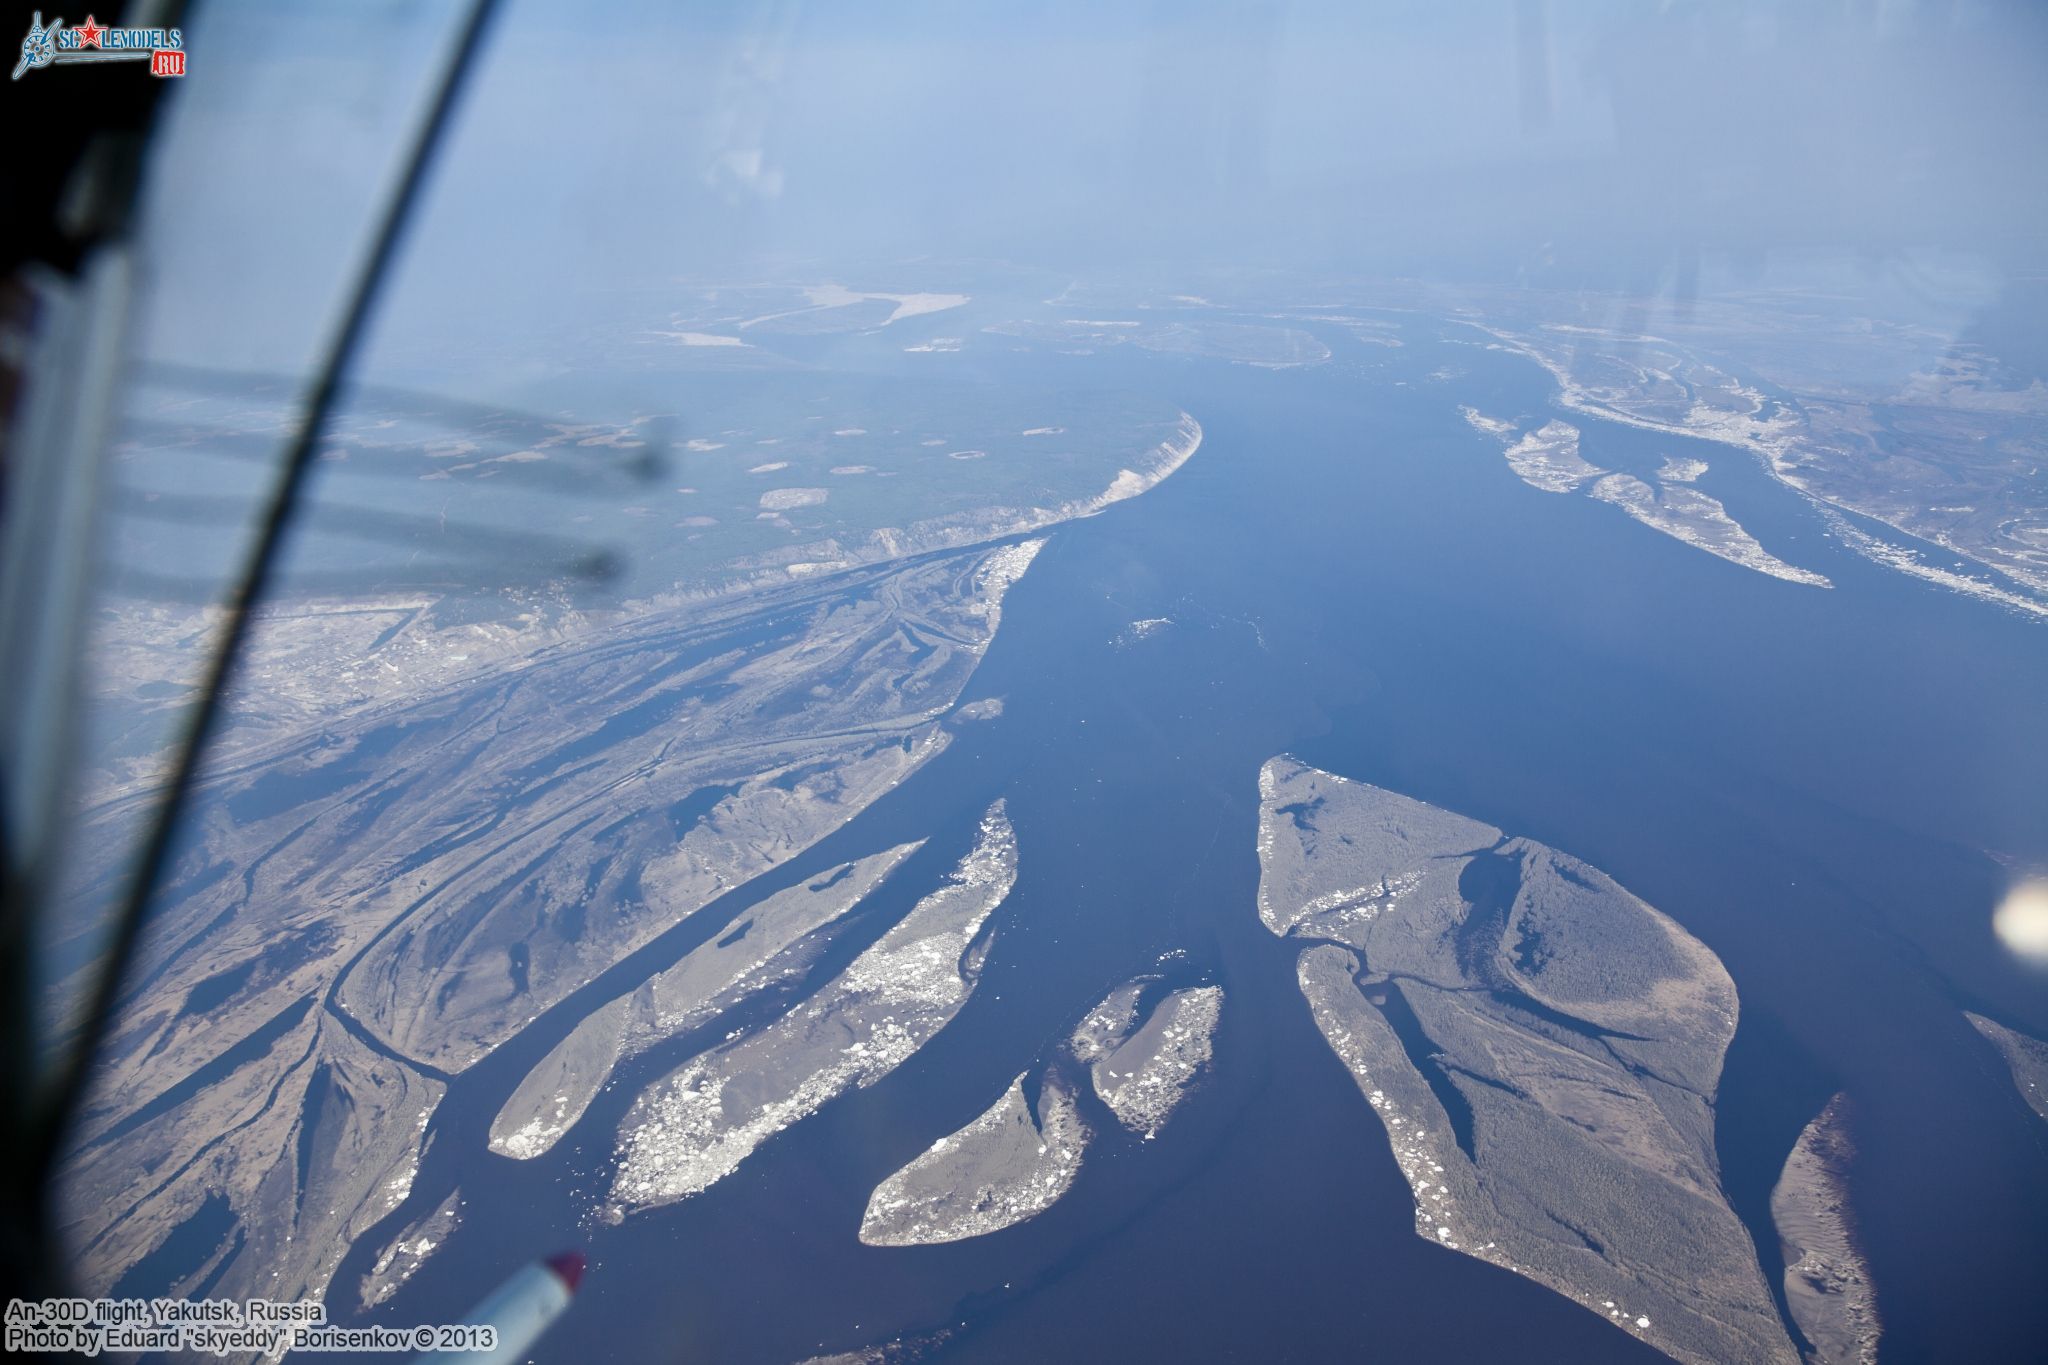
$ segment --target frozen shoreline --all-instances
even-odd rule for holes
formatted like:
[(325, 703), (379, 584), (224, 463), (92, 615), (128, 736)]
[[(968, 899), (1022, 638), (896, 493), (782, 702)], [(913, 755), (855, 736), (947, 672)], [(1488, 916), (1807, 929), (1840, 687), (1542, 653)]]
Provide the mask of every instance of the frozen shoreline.
[(1302, 945), (1297, 978), (1318, 1028), (1368, 1100), (1413, 1196), (1417, 1236), (1533, 1279), (1683, 1362), (1790, 1362), (1797, 1359), (1756, 1261), (1753, 1244), (1719, 1187), (1711, 1102), (1738, 1013), (1734, 985), (1716, 956), (1679, 926), (1583, 862), (1454, 813), (1281, 757), (1260, 771), (1259, 914), (1270, 931)]

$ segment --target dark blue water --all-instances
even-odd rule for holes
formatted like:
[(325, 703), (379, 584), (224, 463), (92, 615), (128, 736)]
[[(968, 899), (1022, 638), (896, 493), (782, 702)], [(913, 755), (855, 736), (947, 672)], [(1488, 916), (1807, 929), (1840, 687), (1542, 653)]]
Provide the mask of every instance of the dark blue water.
[[(1563, 848), (1605, 870), (1714, 947), (1737, 982), (1744, 1014), (1723, 1083), (1718, 1137), (1726, 1187), (1777, 1279), (1767, 1193), (1798, 1130), (1838, 1088), (1859, 1105), (1853, 1189), (1881, 1298), (1887, 1361), (2027, 1360), (2048, 1336), (2048, 1148), (1961, 1008), (2048, 1034), (2048, 992), (2001, 958), (1987, 927), (2008, 859), (2048, 859), (2048, 630), (1869, 565), (1827, 538), (1819, 518), (1730, 449), (1580, 419), (1586, 457), (1609, 468), (1654, 468), (1664, 455), (1697, 454), (1713, 466), (1700, 484), (1779, 556), (1832, 577), (1832, 592), (1778, 582), (1690, 549), (1593, 500), (1532, 491), (1456, 412), (1542, 413), (1550, 380), (1518, 358), (1453, 344), (1419, 320), (1396, 353), (1331, 337), (1333, 364), (1282, 373), (1141, 355), (920, 357), (971, 383), (1123, 384), (1175, 400), (1204, 423), (1201, 452), (1158, 490), (1060, 532), (1006, 603), (1002, 630), (967, 695), (1007, 698), (1001, 720), (967, 727), (929, 768), (764, 884), (776, 888), (904, 838), (933, 837), (874, 904), (875, 932), (963, 850), (986, 803), (1007, 796), (1022, 858), (979, 992), (932, 1044), (880, 1084), (833, 1102), (695, 1200), (597, 1228), (583, 1216), (603, 1195), (615, 1126), (638, 1089), (702, 1040), (685, 1040), (628, 1064), (554, 1153), (523, 1165), (487, 1155), (483, 1131), (524, 1070), (617, 985), (580, 995), (453, 1083), (412, 1199), (358, 1247), (335, 1284), (338, 1309), (378, 1245), (459, 1185), (467, 1199), (462, 1229), (376, 1317), (404, 1324), (446, 1318), (528, 1257), (580, 1242), (594, 1262), (583, 1293), (540, 1360), (776, 1360), (942, 1330), (948, 1359), (1383, 1359), (1635, 1361), (1662, 1357), (1534, 1283), (1422, 1242), (1380, 1126), (1315, 1029), (1293, 980), (1294, 949), (1267, 935), (1254, 913), (1257, 768), (1280, 750)], [(1213, 1076), (1153, 1143), (1103, 1133), (1066, 1198), (1023, 1227), (946, 1248), (864, 1249), (854, 1235), (873, 1184), (987, 1105), (1109, 988), (1173, 953), (1227, 990)], [(1111, 643), (1129, 620), (1165, 615), (1174, 626), (1127, 649)], [(862, 352), (850, 362), (897, 371), (906, 359)], [(1470, 372), (1447, 385), (1424, 378), (1445, 363)]]

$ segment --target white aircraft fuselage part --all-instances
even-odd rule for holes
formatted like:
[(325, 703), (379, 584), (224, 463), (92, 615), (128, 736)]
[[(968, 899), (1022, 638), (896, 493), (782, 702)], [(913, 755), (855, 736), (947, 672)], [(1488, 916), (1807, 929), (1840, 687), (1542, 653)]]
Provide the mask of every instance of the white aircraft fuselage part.
[(577, 1252), (566, 1252), (542, 1262), (531, 1262), (517, 1271), (462, 1318), (464, 1324), (493, 1327), (497, 1335), (493, 1349), (483, 1351), (461, 1350), (427, 1352), (415, 1357), (413, 1365), (505, 1365), (525, 1359), (529, 1348), (569, 1305), (584, 1268), (584, 1258)]

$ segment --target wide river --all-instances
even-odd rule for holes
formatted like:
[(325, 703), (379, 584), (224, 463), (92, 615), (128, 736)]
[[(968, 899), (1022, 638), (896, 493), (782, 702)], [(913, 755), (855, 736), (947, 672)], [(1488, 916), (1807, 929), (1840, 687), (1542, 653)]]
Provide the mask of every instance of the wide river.
[[(907, 899), (960, 852), (985, 805), (1007, 796), (1022, 861), (981, 986), (958, 1018), (900, 1070), (777, 1137), (705, 1195), (608, 1226), (585, 1216), (603, 1198), (615, 1127), (639, 1087), (677, 1062), (660, 1048), (623, 1066), (581, 1124), (546, 1158), (516, 1164), (484, 1152), (483, 1130), (525, 1070), (574, 1019), (521, 1039), (455, 1081), (412, 1199), (352, 1254), (334, 1285), (337, 1309), (382, 1241), (460, 1186), (464, 1224), (376, 1319), (434, 1322), (476, 1298), (521, 1256), (583, 1244), (593, 1265), (572, 1315), (541, 1345), (539, 1360), (780, 1361), (948, 1328), (946, 1360), (1293, 1359), (1636, 1361), (1662, 1357), (1547, 1289), (1416, 1238), (1409, 1195), (1376, 1119), (1316, 1030), (1292, 975), (1296, 949), (1269, 936), (1255, 915), (1257, 769), (1279, 751), (1543, 841), (1598, 866), (1706, 941), (1737, 981), (1743, 1013), (1718, 1102), (1723, 1181), (1774, 1286), (1781, 1270), (1767, 1196), (1797, 1132), (1838, 1089), (1858, 1104), (1853, 1192), (1881, 1302), (1886, 1360), (2023, 1360), (2048, 1336), (2048, 1138), (1962, 1009), (2048, 1037), (2048, 993), (2000, 956), (1988, 927), (2010, 861), (2048, 860), (2048, 628), (1874, 566), (1829, 537), (1821, 517), (1736, 450), (1577, 417), (1592, 463), (1646, 475), (1673, 454), (1710, 463), (1699, 484), (1779, 557), (1832, 578), (1830, 591), (1763, 577), (1654, 532), (1606, 503), (1529, 488), (1457, 411), (1542, 415), (1555, 386), (1528, 360), (1473, 345), (1478, 333), (1411, 315), (1398, 349), (1363, 345), (1329, 327), (1330, 364), (1281, 372), (1117, 349), (1090, 356), (1026, 355), (983, 345), (946, 358), (847, 348), (834, 360), (899, 375), (937, 364), (974, 383), (1140, 389), (1186, 408), (1207, 433), (1198, 455), (1153, 492), (1059, 531), (1005, 605), (1000, 634), (964, 698), (1004, 697), (1000, 720), (962, 727), (950, 750), (773, 879), (777, 887), (902, 839), (932, 839), (885, 894)], [(1212, 1078), (1154, 1142), (1098, 1141), (1067, 1197), (1022, 1228), (947, 1247), (876, 1250), (854, 1237), (869, 1190), (911, 1156), (984, 1109), (1104, 992), (1165, 957), (1170, 972), (1220, 982), (1227, 992)], [(1133, 640), (1130, 622), (1170, 622)]]

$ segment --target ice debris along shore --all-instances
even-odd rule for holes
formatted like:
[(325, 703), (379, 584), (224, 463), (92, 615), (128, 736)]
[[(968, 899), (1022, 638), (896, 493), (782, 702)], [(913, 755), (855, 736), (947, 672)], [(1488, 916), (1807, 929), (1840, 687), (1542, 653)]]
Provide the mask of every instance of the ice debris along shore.
[[(2036, 620), (2048, 619), (2048, 574), (2038, 533), (2043, 513), (2026, 489), (2031, 464), (2003, 459), (2015, 431), (2039, 416), (2045, 390), (2007, 389), (1973, 359), (1955, 356), (1931, 371), (1912, 353), (1898, 372), (1918, 371), (1902, 390), (1887, 383), (1858, 393), (1840, 388), (1842, 351), (1807, 350), (1818, 368), (1774, 362), (1776, 397), (1722, 367), (1771, 326), (1738, 308), (1681, 343), (1634, 329), (1551, 324), (1502, 327), (1461, 320), (1494, 338), (1488, 347), (1522, 355), (1547, 370), (1557, 385), (1556, 405), (1566, 411), (1648, 430), (1721, 443), (1751, 453), (1770, 476), (1815, 505), (1840, 543), (1881, 565)], [(1876, 331), (1866, 319), (1847, 320), (1834, 336), (1868, 370)], [(1900, 538), (1881, 538), (1850, 519), (1850, 514), (1881, 524)], [(1913, 449), (1913, 458), (1895, 460), (1895, 442)], [(1722, 353), (1710, 363), (1702, 346)]]
[(2048, 1043), (2005, 1027), (1981, 1015), (1966, 1012), (1967, 1019), (2000, 1053), (2022, 1098), (2043, 1120), (2048, 1120)]
[(1579, 455), (1579, 430), (1566, 422), (1553, 420), (1526, 432), (1519, 431), (1515, 422), (1487, 417), (1468, 405), (1459, 409), (1472, 427), (1502, 441), (1510, 468), (1527, 484), (1545, 492), (1568, 493), (1605, 472)]
[(1768, 576), (1815, 587), (1832, 587), (1831, 581), (1821, 574), (1785, 563), (1769, 553), (1713, 498), (1689, 486), (1660, 479), (1656, 486), (1624, 474), (1610, 474), (1594, 482), (1589, 495), (1618, 507), (1643, 524), (1701, 550)]
[(1141, 1019), (1139, 1005), (1147, 982), (1142, 979), (1118, 987), (1082, 1021), (1070, 1043), (1074, 1056), (1087, 1064), (1096, 1093), (1125, 1128), (1148, 1140), (1155, 1137), (1211, 1062), (1214, 1032), (1220, 1017), (1223, 991), (1215, 985), (1176, 990), (1162, 997)]
[(767, 897), (736, 918), (729, 930), (696, 948), (631, 992), (592, 1012), (530, 1071), (494, 1119), (488, 1144), (493, 1151), (519, 1160), (545, 1154), (580, 1118), (621, 1060), (706, 1022), (766, 988), (802, 974), (830, 941), (832, 929), (920, 844), (902, 845), (835, 868)]
[(462, 1198), (460, 1189), (451, 1191), (434, 1210), (409, 1225), (382, 1249), (361, 1282), (359, 1292), (362, 1307), (374, 1308), (386, 1301), (424, 1264), (428, 1257), (451, 1237), (461, 1222)]
[(883, 1181), (872, 1193), (858, 1234), (863, 1244), (888, 1246), (933, 1245), (980, 1236), (1023, 1222), (1048, 1208), (1069, 1189), (1078, 1173), (1089, 1134), (1072, 1094), (1056, 1071), (1047, 1071), (1040, 1083), (1035, 1111), (1026, 1093), (1026, 1073), (1020, 1073), (994, 1105), (960, 1130), (936, 1140), (932, 1147)]
[(1751, 1239), (1721, 1190), (1713, 1137), (1712, 1099), (1738, 1014), (1735, 987), (1715, 955), (1682, 928), (1583, 861), (1439, 808), (1278, 756), (1261, 769), (1259, 915), (1273, 933), (1304, 943), (1297, 976), (1316, 1023), (1377, 1115), (1413, 1196), (1416, 1234), (1542, 1283), (1683, 1362), (1791, 1362), (1797, 1358), (1760, 1271)]
[(1787, 563), (1770, 554), (1726, 510), (1721, 502), (1689, 486), (1708, 470), (1704, 460), (1667, 458), (1652, 483), (1625, 474), (1611, 473), (1585, 460), (1579, 452), (1580, 429), (1555, 418), (1526, 432), (1513, 421), (1491, 418), (1466, 405), (1460, 409), (1470, 426), (1501, 441), (1511, 469), (1529, 486), (1552, 493), (1572, 493), (1589, 483), (1586, 495), (1618, 507), (1645, 525), (1693, 547), (1768, 576), (1811, 586), (1832, 587), (1826, 576)]
[(1785, 1264), (1783, 1286), (1790, 1313), (1810, 1348), (1810, 1359), (1818, 1365), (1875, 1365), (1881, 1329), (1869, 1269), (1859, 1248), (1846, 1174), (1855, 1154), (1848, 1130), (1850, 1109), (1846, 1096), (1837, 1094), (1803, 1130), (1785, 1164), (1769, 1201)]
[[(1046, 1210), (1072, 1186), (1094, 1133), (1078, 1107), (1073, 1087), (1082, 1071), (1118, 1124), (1147, 1141), (1156, 1136), (1209, 1063), (1223, 994), (1219, 986), (1188, 987), (1161, 994), (1160, 978), (1148, 975), (1120, 985), (1086, 1015), (1034, 1081), (1021, 1072), (994, 1106), (957, 1131), (946, 1135), (875, 1188), (865, 1213), (859, 1237), (870, 1245), (927, 1245), (961, 1240), (1013, 1226)], [(1158, 996), (1149, 1009), (1141, 1007), (1148, 994)]]
[(984, 814), (974, 846), (946, 881), (809, 1000), (764, 1028), (713, 1048), (655, 1083), (635, 1103), (621, 1127), (612, 1195), (614, 1215), (690, 1197), (731, 1173), (759, 1145), (847, 1090), (876, 1083), (930, 1040), (962, 1007), (978, 981), (986, 950), (981, 928), (1015, 883), (1018, 848), (1002, 800)]

